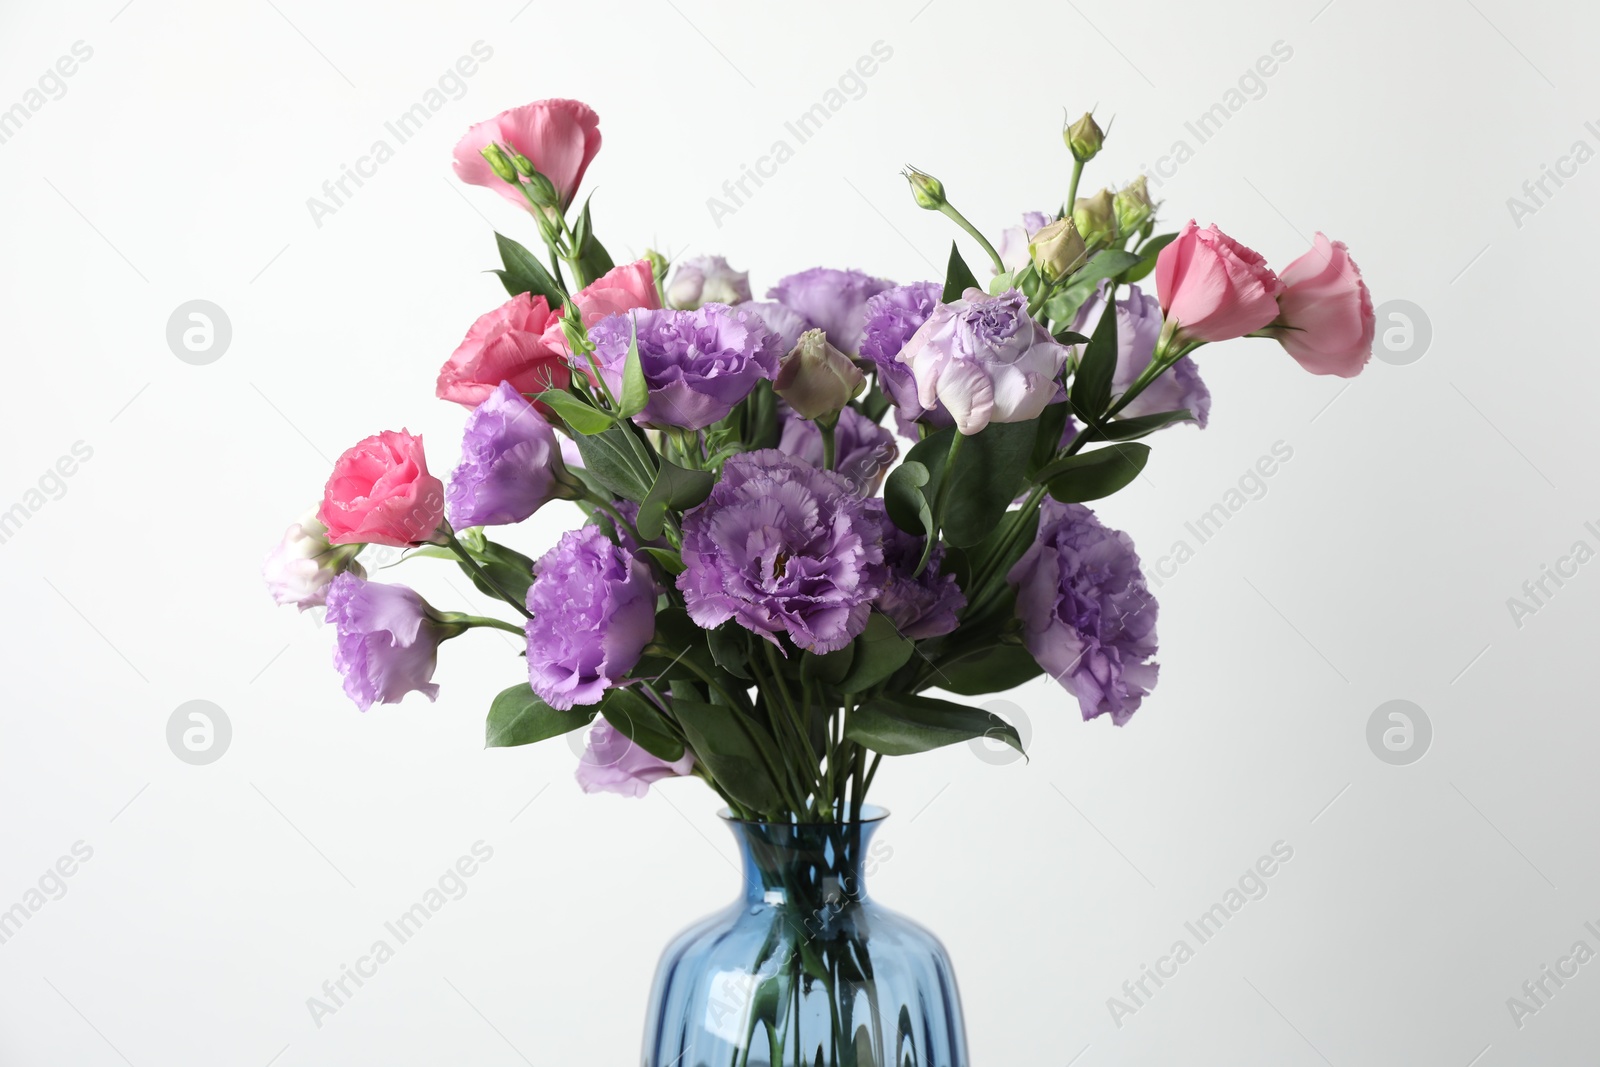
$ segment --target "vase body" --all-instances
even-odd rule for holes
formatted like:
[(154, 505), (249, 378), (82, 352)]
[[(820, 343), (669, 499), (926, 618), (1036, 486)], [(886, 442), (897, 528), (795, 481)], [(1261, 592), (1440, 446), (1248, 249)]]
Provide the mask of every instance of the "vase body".
[(944, 948), (929, 931), (869, 899), (865, 879), (893, 853), (886, 844), (872, 842), (883, 815), (868, 808), (861, 821), (831, 824), (750, 823), (723, 816), (739, 841), (744, 873), (743, 893), (736, 903), (688, 928), (667, 946), (657, 971), (645, 1026), (644, 1067), (816, 1067), (968, 1067), (964, 1029), (954, 974)]

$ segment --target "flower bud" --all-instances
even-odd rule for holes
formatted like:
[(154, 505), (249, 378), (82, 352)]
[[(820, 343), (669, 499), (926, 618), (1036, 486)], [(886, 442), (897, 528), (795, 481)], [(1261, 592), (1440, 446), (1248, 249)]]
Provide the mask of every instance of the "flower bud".
[(1087, 162), (1099, 153), (1103, 145), (1105, 135), (1090, 113), (1086, 113), (1078, 120), (1065, 127), (1063, 134), (1064, 140), (1075, 159), (1080, 162)]
[(289, 526), (280, 542), (269, 554), (263, 566), (263, 574), (270, 593), (279, 605), (293, 604), (301, 611), (324, 604), (328, 586), (337, 575), (346, 571), (363, 578), (366, 572), (354, 559), (362, 546), (358, 544), (332, 546), (327, 539), (327, 528), (317, 519), (317, 509), (313, 508), (296, 523)]
[(1103, 189), (1091, 197), (1077, 199), (1073, 208), (1072, 217), (1079, 233), (1085, 242), (1091, 246), (1110, 243), (1119, 235), (1118, 222), (1112, 195), (1109, 190)]
[(865, 385), (865, 376), (847, 356), (828, 342), (824, 330), (812, 329), (802, 334), (796, 346), (781, 360), (773, 389), (802, 418), (815, 420), (834, 416), (862, 391)]
[(518, 178), (517, 173), (512, 163), (498, 144), (491, 141), (481, 149), (481, 154), (499, 178), (508, 183), (518, 184)]
[(1149, 196), (1146, 177), (1141, 176), (1115, 194), (1114, 199), (1114, 207), (1119, 231), (1124, 234), (1133, 233), (1145, 224), (1154, 215), (1155, 207)]
[(669, 261), (666, 256), (652, 249), (646, 248), (641, 257), (650, 263), (653, 278), (659, 286), (666, 276), (670, 265)]
[(1087, 258), (1087, 247), (1072, 218), (1062, 218), (1049, 224), (1034, 233), (1029, 245), (1030, 260), (1044, 280), (1051, 283), (1058, 281), (1083, 265)]
[(550, 179), (530, 166), (531, 173), (527, 177), (527, 187), (530, 197), (535, 204), (542, 208), (550, 208), (557, 207), (559, 203), (559, 194)]
[(524, 155), (513, 146), (508, 145), (508, 154), (513, 165), (519, 174), (525, 177), (530, 177), (537, 172), (531, 160)]
[(913, 167), (908, 167), (904, 174), (911, 186), (914, 198), (919, 207), (930, 210), (939, 210), (947, 203), (943, 185), (939, 180)]

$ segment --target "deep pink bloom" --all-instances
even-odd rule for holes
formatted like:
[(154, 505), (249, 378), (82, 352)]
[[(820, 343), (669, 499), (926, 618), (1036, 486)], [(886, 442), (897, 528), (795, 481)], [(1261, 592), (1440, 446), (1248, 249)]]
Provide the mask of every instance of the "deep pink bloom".
[(1158, 255), (1155, 276), (1160, 305), (1169, 319), (1175, 319), (1181, 339), (1213, 343), (1240, 337), (1265, 328), (1279, 315), (1277, 297), (1284, 286), (1259, 254), (1222, 233), (1214, 224), (1202, 231), (1191, 219)]
[(428, 471), (421, 437), (404, 431), (386, 431), (360, 441), (340, 455), (327, 482), (318, 518), (327, 529), (328, 542), (334, 545), (366, 543), (403, 547), (428, 540), (439, 527), (444, 515), (445, 496), (442, 483)]
[(438, 375), (436, 396), (475, 409), (504, 381), (520, 393), (536, 395), (547, 389), (565, 389), (571, 380), (564, 348), (554, 350), (546, 339), (547, 326), (554, 326), (559, 334), (559, 315), (552, 313), (545, 298), (522, 293), (477, 319)]
[[(573, 295), (572, 299), (580, 309), (585, 327), (591, 327), (608, 316), (637, 309), (661, 309), (661, 304), (650, 260), (641, 260), (617, 266)], [(558, 315), (551, 318), (544, 334), (544, 342), (551, 350), (570, 355), (570, 348)], [(580, 368), (593, 377), (591, 369), (585, 363)]]
[(654, 782), (667, 778), (687, 775), (692, 771), (695, 761), (693, 755), (687, 751), (677, 762), (669, 763), (654, 756), (637, 745), (602, 718), (597, 718), (590, 729), (586, 749), (581, 758), (575, 776), (584, 793), (608, 792), (637, 798), (643, 797)]
[(585, 103), (567, 99), (548, 99), (504, 111), (493, 118), (471, 126), (454, 149), (454, 170), (463, 181), (492, 189), (520, 208), (528, 209), (528, 202), (517, 188), (498, 177), (480, 152), (488, 143), (497, 142), (523, 154), (555, 187), (563, 210), (572, 200), (587, 168), (601, 146), (597, 114)]
[(1280, 275), (1285, 288), (1278, 298), (1279, 316), (1272, 332), (1286, 350), (1307, 370), (1315, 374), (1355, 377), (1370, 359), (1375, 332), (1375, 316), (1370, 293), (1344, 242), (1331, 241), (1318, 231), (1312, 249), (1290, 264)]

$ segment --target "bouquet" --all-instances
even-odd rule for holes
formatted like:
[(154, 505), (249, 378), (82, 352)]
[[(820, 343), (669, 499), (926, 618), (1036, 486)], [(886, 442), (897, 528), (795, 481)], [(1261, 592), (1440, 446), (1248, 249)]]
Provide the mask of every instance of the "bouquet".
[[(527, 649), (488, 710), (487, 744), (517, 746), (589, 729), (576, 777), (583, 789), (640, 796), (663, 778), (698, 777), (742, 820), (801, 824), (857, 820), (881, 760), (986, 736), (1022, 749), (1013, 725), (960, 699), (1011, 688), (1046, 673), (1075, 699), (1083, 717), (1125, 724), (1157, 682), (1156, 609), (1129, 535), (1104, 525), (1088, 505), (1129, 485), (1148, 462), (1151, 441), (1208, 422), (1210, 399), (1194, 356), (1206, 345), (1246, 337), (1272, 339), (1310, 373), (1355, 376), (1369, 358), (1375, 328), (1370, 294), (1344, 244), (1323, 238), (1280, 272), (1218, 228), (1189, 222), (1162, 234), (1144, 181), (1079, 197), (1080, 178), (1105, 138), (1090, 114), (1063, 130), (1072, 163), (1062, 208), (1029, 215), (993, 243), (955, 208), (940, 180), (912, 168), (906, 173), (916, 205), (945, 215), (983, 251), (985, 283), (953, 243), (945, 278), (900, 284), (856, 270), (815, 268), (783, 277), (756, 301), (747, 276), (716, 256), (614, 263), (577, 191), (602, 142), (595, 112), (578, 101), (547, 99), (472, 126), (455, 150), (456, 175), (524, 207), (544, 253), (496, 234), (506, 301), (477, 320), (437, 375), (437, 396), (467, 408), (458, 464), (444, 481), (431, 472), (420, 437), (391, 429), (359, 441), (337, 459), (318, 508), (290, 528), (264, 568), (276, 601), (326, 609), (345, 691), (362, 710), (419, 692), (434, 700), (438, 646), (481, 627), (518, 633)], [(450, 559), (504, 609), (497, 618), (440, 609), (406, 586), (371, 580), (360, 562), (369, 545), (402, 550), (400, 560)], [(546, 506), (570, 506), (575, 526), (538, 560), (514, 549), (504, 534)]]

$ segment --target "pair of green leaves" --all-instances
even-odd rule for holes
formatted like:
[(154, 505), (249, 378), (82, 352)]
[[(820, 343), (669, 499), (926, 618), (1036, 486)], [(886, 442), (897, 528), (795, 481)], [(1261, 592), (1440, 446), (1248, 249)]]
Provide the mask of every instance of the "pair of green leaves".
[[(552, 310), (560, 310), (566, 302), (562, 287), (552, 272), (526, 246), (497, 232), (495, 236), (503, 267), (494, 271), (510, 295), (529, 293), (544, 297)], [(611, 270), (614, 264), (608, 252), (594, 235), (589, 203), (587, 199), (573, 231), (577, 250), (576, 268), (582, 275), (580, 282), (597, 278)]]
[[(919, 441), (886, 480), (883, 496), (891, 521), (903, 531), (920, 536), (942, 536), (947, 543), (960, 548), (976, 544), (988, 536), (1023, 489), (1038, 430), (1038, 419), (1020, 423), (992, 423), (963, 440), (951, 464), (950, 451), (957, 428), (949, 426)], [(934, 515), (935, 505), (942, 500), (944, 514)]]
[(982, 737), (998, 740), (1023, 753), (1023, 744), (1015, 728), (991, 712), (933, 698), (914, 695), (887, 694), (876, 697), (851, 711), (844, 726), (846, 737), (876, 752), (892, 756), (915, 754)]

